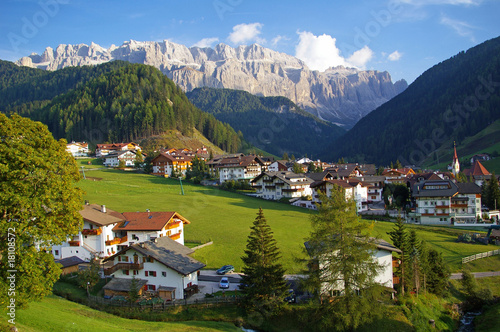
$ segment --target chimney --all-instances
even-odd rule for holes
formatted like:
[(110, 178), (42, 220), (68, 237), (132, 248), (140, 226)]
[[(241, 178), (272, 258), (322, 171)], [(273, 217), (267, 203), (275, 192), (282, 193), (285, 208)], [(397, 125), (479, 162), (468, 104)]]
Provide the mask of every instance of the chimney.
[(105, 205), (101, 205), (101, 211), (102, 213), (106, 213), (106, 206)]

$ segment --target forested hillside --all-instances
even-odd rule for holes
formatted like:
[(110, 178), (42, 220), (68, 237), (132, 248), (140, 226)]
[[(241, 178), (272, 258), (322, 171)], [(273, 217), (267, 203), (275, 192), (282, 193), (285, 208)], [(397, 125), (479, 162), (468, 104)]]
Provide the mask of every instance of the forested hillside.
[(129, 141), (159, 134), (167, 130), (175, 129), (186, 135), (190, 135), (194, 127), (216, 145), (229, 152), (236, 152), (242, 143), (242, 133), (238, 134), (229, 125), (221, 123), (212, 115), (203, 112), (191, 104), (179, 87), (154, 67), (118, 61), (90, 67), (73, 67), (51, 72), (16, 66), (10, 62), (0, 61), (0, 110), (7, 113), (14, 112), (46, 124), (56, 138), (65, 138), (69, 140), (102, 141)]
[(481, 44), (436, 65), (425, 72), (402, 93), (378, 108), (359, 121), (351, 130), (323, 151), (323, 157), (329, 160), (335, 160), (341, 156), (350, 160), (372, 162), (387, 164), (398, 159), (405, 164), (420, 164), (425, 160), (431, 158), (440, 159), (435, 150), (444, 144), (451, 150), (453, 141), (457, 141), (458, 147), (466, 137), (475, 135), (500, 117), (500, 37)]
[(260, 97), (241, 90), (206, 88), (198, 88), (186, 94), (191, 102), (204, 111), (214, 115), (218, 120), (228, 123), (236, 130), (241, 131), (250, 143), (275, 155), (280, 156), (285, 152), (299, 156), (308, 155), (314, 157), (333, 140), (345, 132), (342, 128), (321, 120), (300, 108), (289, 99), (284, 97)]

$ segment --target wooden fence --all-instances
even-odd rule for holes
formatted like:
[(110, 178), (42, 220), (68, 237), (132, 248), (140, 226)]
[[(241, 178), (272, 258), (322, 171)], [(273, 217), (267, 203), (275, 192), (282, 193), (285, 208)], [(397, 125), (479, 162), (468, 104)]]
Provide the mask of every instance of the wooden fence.
[(104, 305), (120, 307), (139, 308), (143, 310), (149, 309), (157, 311), (163, 311), (169, 308), (181, 305), (204, 305), (208, 306), (230, 304), (234, 304), (239, 303), (240, 297), (234, 296), (225, 296), (211, 297), (199, 299), (188, 299), (169, 301), (165, 301), (161, 303), (155, 303), (147, 304), (131, 303), (127, 301), (115, 301), (112, 299), (106, 299), (102, 297), (98, 296), (89, 295), (88, 298), (90, 303)]
[(481, 253), (466, 257), (462, 258), (462, 264), (467, 263), (473, 261), (477, 259), (489, 257), (491, 256), (500, 254), (500, 249), (498, 249), (496, 250), (490, 251)]

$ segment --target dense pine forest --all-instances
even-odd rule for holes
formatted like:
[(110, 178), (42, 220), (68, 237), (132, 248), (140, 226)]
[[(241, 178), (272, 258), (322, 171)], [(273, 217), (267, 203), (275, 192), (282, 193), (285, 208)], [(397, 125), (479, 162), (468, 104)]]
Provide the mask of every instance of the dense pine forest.
[(241, 90), (206, 88), (196, 88), (186, 94), (191, 102), (204, 111), (214, 115), (219, 120), (229, 124), (236, 130), (241, 131), (250, 143), (274, 155), (281, 156), (285, 152), (301, 156), (308, 155), (313, 157), (320, 152), (333, 140), (343, 134), (345, 130), (333, 124), (321, 120), (300, 108), (289, 99), (284, 97), (260, 97)]
[(450, 150), (454, 140), (459, 144), (464, 139), (481, 131), (500, 117), (500, 36), (472, 48), (436, 65), (425, 72), (418, 78), (402, 93), (378, 108), (359, 121), (351, 130), (323, 151), (322, 157), (328, 160), (335, 160), (343, 156), (350, 160), (372, 162), (387, 164), (397, 159), (404, 163), (417, 165), (425, 159), (433, 156), (433, 150), (446, 143)]
[(95, 66), (67, 68), (53, 72), (17, 66), (9, 62), (0, 61), (0, 110), (6, 113), (14, 112), (46, 124), (55, 138), (65, 138), (69, 141), (76, 140), (103, 142), (131, 141), (159, 134), (171, 129), (176, 129), (189, 137), (194, 127), (216, 145), (229, 152), (237, 152), (243, 141), (242, 133), (237, 133), (230, 125), (222, 123), (212, 115), (203, 112), (191, 104), (179, 87), (154, 67), (117, 61)]

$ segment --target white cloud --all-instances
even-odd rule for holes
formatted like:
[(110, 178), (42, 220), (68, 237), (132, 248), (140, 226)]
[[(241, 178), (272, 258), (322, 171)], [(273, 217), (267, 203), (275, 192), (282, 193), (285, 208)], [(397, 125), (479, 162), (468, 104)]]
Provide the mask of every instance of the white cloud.
[(440, 23), (451, 28), (459, 35), (463, 37), (469, 38), (472, 42), (475, 42), (475, 38), (473, 33), (474, 27), (467, 23), (462, 21), (452, 19), (443, 15), (441, 18)]
[(368, 61), (372, 58), (373, 52), (368, 46), (356, 51), (347, 59), (342, 56), (336, 45), (336, 39), (329, 35), (324, 34), (319, 36), (316, 36), (310, 32), (302, 31), (304, 32), (297, 32), (299, 35), (299, 42), (296, 47), (296, 57), (304, 61), (310, 69), (315, 70), (323, 71), (331, 67), (341, 66), (350, 67), (355, 67), (363, 69)]
[(388, 55), (388, 59), (391, 61), (396, 61), (400, 60), (403, 54), (396, 50), (392, 53)]
[(194, 47), (198, 47), (202, 48), (211, 47), (211, 45), (219, 41), (219, 38), (215, 37), (211, 38), (205, 38), (197, 42), (192, 46)]
[(369, 47), (365, 45), (362, 49), (356, 51), (347, 59), (348, 63), (352, 64), (357, 67), (360, 68), (365, 68), (367, 62), (370, 61), (373, 56), (373, 52)]
[(244, 44), (250, 42), (256, 42), (261, 44), (265, 44), (265, 39), (259, 37), (263, 24), (261, 23), (251, 23), (249, 24), (240, 24), (233, 27), (233, 32), (228, 36), (228, 40), (233, 43), (239, 45)]
[(274, 38), (273, 38), (271, 42), (273, 46), (276, 46), (280, 41), (285, 40), (291, 40), (285, 36), (278, 35)]

